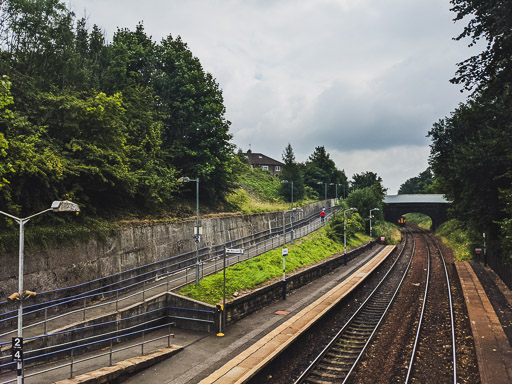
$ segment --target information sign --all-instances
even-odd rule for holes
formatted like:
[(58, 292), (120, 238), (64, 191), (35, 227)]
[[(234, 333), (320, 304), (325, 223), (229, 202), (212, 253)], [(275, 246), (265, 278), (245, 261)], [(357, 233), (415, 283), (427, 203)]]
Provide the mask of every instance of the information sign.
[(23, 361), (23, 338), (21, 337), (13, 337), (12, 340), (12, 345), (11, 349), (12, 357), (12, 361), (19, 362)]
[(288, 248), (283, 248), (282, 251), (282, 256), (287, 256), (288, 254)]
[(226, 253), (229, 254), (243, 254), (244, 249), (230, 249), (226, 248)]

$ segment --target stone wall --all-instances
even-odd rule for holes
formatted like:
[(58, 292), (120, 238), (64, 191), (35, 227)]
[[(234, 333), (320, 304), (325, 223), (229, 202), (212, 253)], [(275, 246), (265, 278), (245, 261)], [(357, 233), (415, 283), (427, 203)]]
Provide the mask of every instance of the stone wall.
[[(102, 242), (92, 240), (85, 244), (81, 243), (54, 249), (35, 250), (25, 249), (24, 256), (24, 283), (25, 289), (41, 292), (74, 285), (114, 274), (181, 254), (195, 249), (193, 235), (194, 219), (178, 223), (168, 224), (141, 224), (123, 228), (117, 235)], [(270, 224), (273, 227), (282, 225), (282, 211), (264, 214), (248, 215), (235, 214), (212, 218), (204, 218), (200, 219), (203, 230), (200, 246), (204, 247), (223, 243), (268, 229)], [(0, 254), (0, 297), (6, 297), (17, 290), (18, 272), (18, 249), (9, 254)], [(312, 204), (304, 207), (303, 216), (319, 211), (323, 206), (332, 206), (335, 201), (330, 200)], [(25, 228), (26, 232), (30, 231), (30, 223)]]

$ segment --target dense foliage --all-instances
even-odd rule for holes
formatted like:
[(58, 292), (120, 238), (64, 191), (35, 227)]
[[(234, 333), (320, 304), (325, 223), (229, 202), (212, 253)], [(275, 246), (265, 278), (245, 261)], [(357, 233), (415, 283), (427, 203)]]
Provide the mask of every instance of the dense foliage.
[(234, 151), (220, 88), (212, 76), (204, 71), (199, 61), (180, 38), (167, 37), (159, 43), (153, 42), (140, 23), (134, 30), (119, 29), (108, 44), (97, 25), (88, 30), (84, 19), (77, 20), (60, 0), (7, 0), (0, 2), (0, 76), (0, 139), (0, 207), (14, 214), (26, 215), (45, 208), (55, 199), (69, 199), (79, 203), (85, 213), (103, 215), (121, 211), (166, 211), (180, 193), (193, 196), (195, 185), (177, 183), (178, 177), (200, 178), (200, 195), (210, 204), (222, 202), (226, 193), (232, 189), (235, 178)]
[(325, 198), (334, 197), (337, 190), (339, 197), (343, 195), (339, 192), (342, 190), (348, 190), (348, 182), (344, 170), (338, 170), (334, 162), (326, 151), (324, 146), (317, 146), (304, 165), (304, 183), (313, 189), (321, 199)]
[(430, 168), (428, 168), (422, 172), (416, 177), (411, 178), (405, 181), (400, 187), (397, 194), (427, 194), (436, 193), (437, 187), (435, 181), (434, 176)]
[(481, 54), (474, 56), (459, 64), (459, 69), (453, 82), (461, 84), (468, 90), (473, 89), (473, 93), (468, 101), (460, 106), (449, 116), (435, 124), (429, 133), (432, 139), (430, 163), (440, 188), (453, 203), (452, 213), (481, 239), (484, 232), (488, 235), (494, 251), (501, 249), (506, 259), (512, 254), (512, 223), (510, 219), (512, 199), (512, 98), (511, 90), (512, 82), (512, 2), (503, 0), (490, 2), (481, 0), (452, 0), (453, 8), (457, 15), (456, 20), (471, 18), (458, 39), (469, 37), (472, 44), (481, 39), (487, 40), (487, 47)]

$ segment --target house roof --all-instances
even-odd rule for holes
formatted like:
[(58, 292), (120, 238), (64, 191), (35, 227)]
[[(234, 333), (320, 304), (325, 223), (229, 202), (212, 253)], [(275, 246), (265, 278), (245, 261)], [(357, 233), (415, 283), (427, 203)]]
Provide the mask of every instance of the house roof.
[(248, 158), (250, 164), (253, 165), (273, 165), (284, 166), (284, 163), (280, 162), (269, 157), (261, 153), (254, 153), (250, 150), (243, 154)]

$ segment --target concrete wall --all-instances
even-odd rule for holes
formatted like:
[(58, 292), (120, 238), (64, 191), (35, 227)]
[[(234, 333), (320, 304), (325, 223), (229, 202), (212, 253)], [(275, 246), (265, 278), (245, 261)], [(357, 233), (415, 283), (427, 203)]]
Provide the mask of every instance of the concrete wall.
[[(26, 289), (41, 292), (74, 285), (127, 270), (186, 252), (195, 250), (193, 235), (194, 219), (190, 220), (172, 224), (141, 224), (122, 228), (117, 235), (102, 242), (92, 240), (85, 244), (77, 244), (56, 249), (33, 250), (25, 249), (24, 258), (24, 284)], [(204, 218), (200, 220), (203, 228), (203, 234), (200, 245), (204, 247), (224, 243), (269, 228), (269, 221), (273, 227), (282, 225), (282, 212), (248, 215), (234, 214), (213, 218)], [(14, 249), (12, 253), (0, 255), (0, 297), (6, 297), (17, 290), (18, 272), (18, 250)], [(318, 211), (324, 206), (332, 206), (335, 201), (329, 200), (312, 204), (304, 207), (304, 216)], [(30, 232), (30, 224), (24, 229)]]

